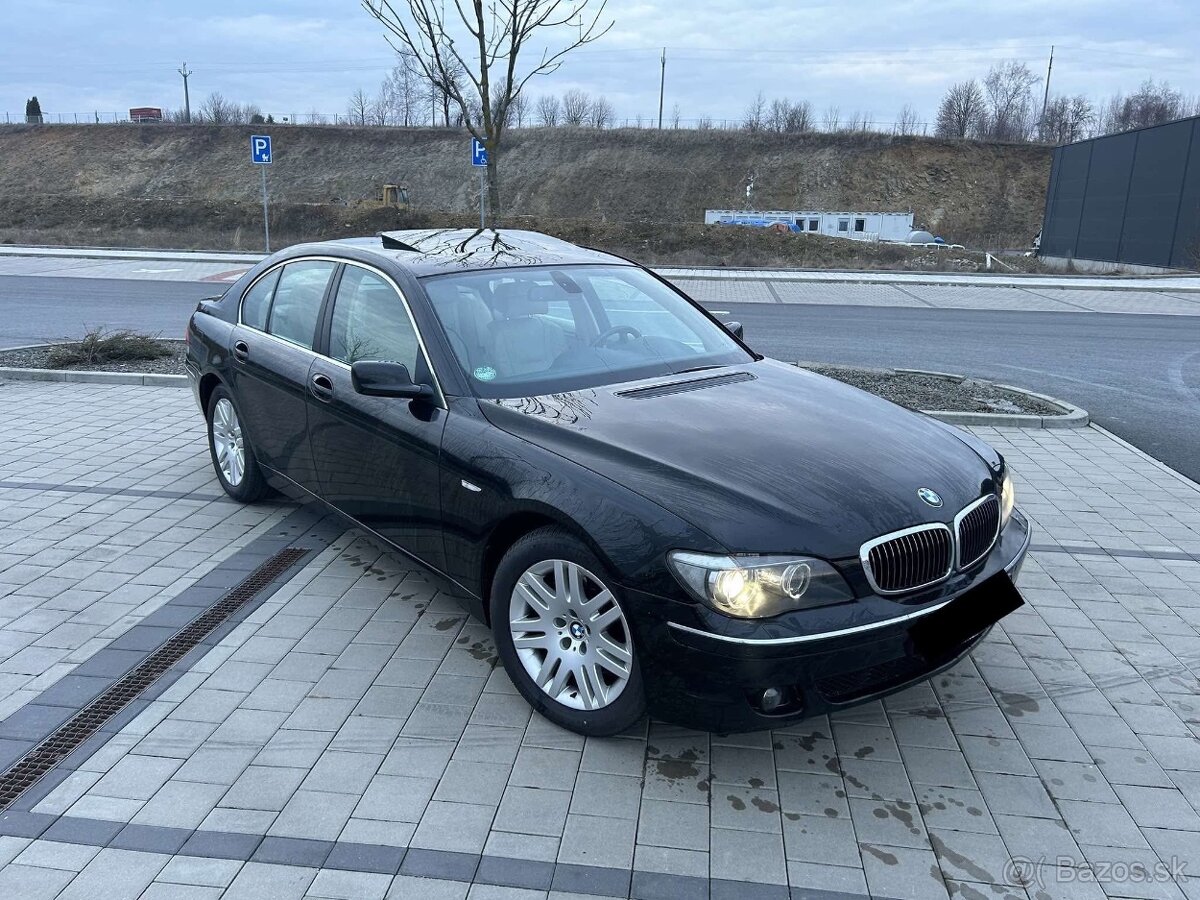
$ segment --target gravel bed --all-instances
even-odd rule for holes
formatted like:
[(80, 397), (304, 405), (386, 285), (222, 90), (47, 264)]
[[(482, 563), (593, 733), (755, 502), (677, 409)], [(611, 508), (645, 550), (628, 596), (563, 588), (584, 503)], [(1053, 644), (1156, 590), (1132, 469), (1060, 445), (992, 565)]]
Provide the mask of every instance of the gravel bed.
[(1059, 407), (1024, 394), (1004, 389), (991, 382), (974, 379), (897, 372), (889, 369), (875, 369), (823, 364), (801, 363), (802, 367), (870, 392), (910, 409), (964, 412), (1044, 415), (1061, 415), (1065, 412)]
[[(172, 356), (151, 360), (137, 360), (118, 362), (108, 362), (90, 365), (78, 364), (60, 367), (69, 370), (86, 371), (131, 372), (157, 374), (185, 374), (184, 361), (187, 347), (183, 341), (166, 340), (162, 342), (168, 344), (174, 351)], [(47, 361), (53, 345), (28, 349), (0, 351), (0, 367), (41, 369), (48, 368)]]

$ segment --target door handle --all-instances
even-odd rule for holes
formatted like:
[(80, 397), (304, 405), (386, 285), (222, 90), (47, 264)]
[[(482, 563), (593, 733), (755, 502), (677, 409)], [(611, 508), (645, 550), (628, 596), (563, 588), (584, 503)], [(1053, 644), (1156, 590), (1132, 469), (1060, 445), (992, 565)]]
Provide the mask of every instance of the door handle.
[(333, 382), (327, 375), (320, 373), (314, 373), (310, 379), (310, 392), (318, 399), (324, 401), (332, 400), (333, 396)]
[(233, 346), (233, 352), (236, 359), (243, 362), (247, 361), (249, 356), (249, 348), (246, 342), (238, 339)]

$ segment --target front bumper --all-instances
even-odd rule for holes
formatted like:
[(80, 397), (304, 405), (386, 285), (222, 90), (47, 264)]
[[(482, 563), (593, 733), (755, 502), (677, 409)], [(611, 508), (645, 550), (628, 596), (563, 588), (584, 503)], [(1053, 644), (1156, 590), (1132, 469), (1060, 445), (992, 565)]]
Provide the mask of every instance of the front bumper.
[[(731, 620), (705, 609), (635, 595), (634, 607), (646, 613), (637, 617), (643, 669), (651, 715), (686, 726), (724, 732), (767, 729), (892, 693), (953, 665), (985, 637), (990, 625), (963, 640), (925, 641), (918, 652), (911, 631), (936, 611), (950, 609), (971, 589), (1004, 571), (1015, 581), (1028, 550), (1032, 531), (1027, 519), (1017, 511), (980, 569), (951, 580), (932, 596), (905, 603), (872, 596), (808, 615), (809, 627), (802, 629), (776, 620), (757, 623)], [(760, 702), (764, 689), (779, 687), (785, 702), (765, 713)]]

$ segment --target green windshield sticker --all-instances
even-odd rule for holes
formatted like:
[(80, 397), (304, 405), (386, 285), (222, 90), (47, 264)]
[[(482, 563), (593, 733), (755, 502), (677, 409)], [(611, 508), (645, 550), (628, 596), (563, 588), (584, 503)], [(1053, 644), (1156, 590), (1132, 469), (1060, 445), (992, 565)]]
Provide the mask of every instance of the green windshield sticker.
[(476, 367), (473, 374), (476, 379), (482, 381), (490, 381), (496, 378), (497, 374), (496, 370), (489, 366)]

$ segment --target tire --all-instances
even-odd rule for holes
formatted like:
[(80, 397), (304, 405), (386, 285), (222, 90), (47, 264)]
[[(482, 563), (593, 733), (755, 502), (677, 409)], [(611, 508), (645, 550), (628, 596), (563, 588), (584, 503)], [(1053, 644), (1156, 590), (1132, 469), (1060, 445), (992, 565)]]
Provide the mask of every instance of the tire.
[[(618, 734), (636, 724), (645, 715), (645, 696), (638, 658), (625, 610), (628, 605), (602, 562), (575, 536), (561, 528), (550, 527), (537, 530), (519, 539), (503, 557), (494, 576), (489, 601), (492, 629), (499, 657), (518, 690), (538, 713), (567, 729), (590, 737)], [(564, 592), (555, 590), (560, 581), (566, 587)]]
[(269, 489), (258, 464), (252, 447), (245, 435), (239, 410), (230, 393), (224, 386), (217, 386), (209, 398), (206, 418), (209, 450), (215, 473), (224, 491), (233, 499), (243, 503), (251, 503), (263, 497)]

